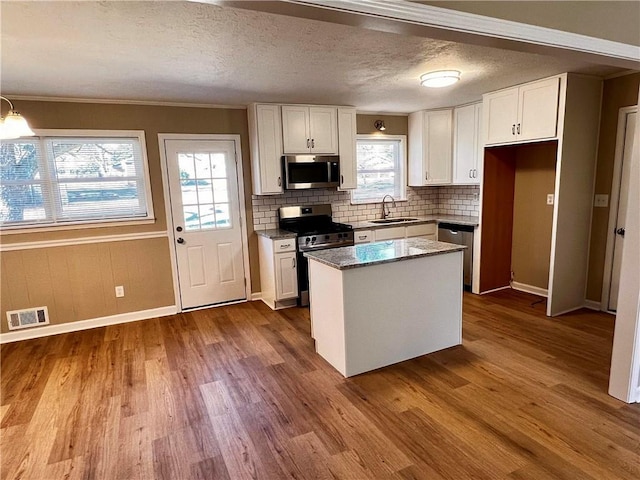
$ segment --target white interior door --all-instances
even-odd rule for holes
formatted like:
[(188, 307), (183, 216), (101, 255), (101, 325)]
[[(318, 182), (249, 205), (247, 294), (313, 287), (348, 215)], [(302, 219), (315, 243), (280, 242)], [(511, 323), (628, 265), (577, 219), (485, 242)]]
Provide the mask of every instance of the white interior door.
[(235, 143), (230, 140), (167, 140), (165, 146), (172, 219), (175, 242), (174, 246), (178, 273), (178, 280), (182, 310), (186, 309), (246, 299), (244, 261)]
[(624, 142), (619, 191), (619, 198), (616, 216), (611, 273), (610, 288), (608, 304), (608, 310), (612, 311), (616, 311), (620, 285), (619, 281), (622, 262), (622, 254), (624, 246), (625, 221), (628, 203), (631, 159), (637, 113), (628, 113), (626, 116), (626, 130), (624, 136)]

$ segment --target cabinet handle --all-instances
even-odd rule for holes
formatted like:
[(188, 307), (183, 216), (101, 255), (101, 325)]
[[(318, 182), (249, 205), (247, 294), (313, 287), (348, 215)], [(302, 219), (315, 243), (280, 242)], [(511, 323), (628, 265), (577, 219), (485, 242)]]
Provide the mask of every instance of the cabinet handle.
[(515, 135), (515, 124), (513, 124), (512, 127), (512, 135)]
[(521, 132), (521, 125), (519, 122), (517, 125), (517, 134), (519, 135)]
[(307, 148), (310, 148), (310, 139), (307, 139)]
[(473, 178), (473, 169), (470, 169), (469, 172), (469, 178)]
[(367, 239), (367, 235), (359, 235), (358, 238), (359, 240), (363, 240)]
[(278, 186), (281, 186), (282, 184), (281, 177), (278, 177)]
[(472, 178), (476, 178), (477, 176), (477, 171), (476, 169), (472, 169)]
[(425, 172), (425, 180), (428, 180), (429, 179), (428, 172)]
[(315, 140), (313, 139), (311, 139), (311, 147), (314, 148), (315, 148)]
[(295, 269), (296, 267), (296, 260), (294, 256), (292, 259), (292, 268)]
[(281, 249), (288, 248), (292, 245), (290, 244), (281, 244), (280, 247)]
[(341, 175), (341, 184), (344, 184), (344, 177), (345, 176)]

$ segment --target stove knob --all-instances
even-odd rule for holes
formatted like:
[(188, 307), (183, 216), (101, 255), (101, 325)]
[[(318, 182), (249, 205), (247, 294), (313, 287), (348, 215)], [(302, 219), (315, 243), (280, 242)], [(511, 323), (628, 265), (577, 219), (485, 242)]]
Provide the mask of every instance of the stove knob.
[(305, 238), (305, 242), (307, 245), (310, 241), (310, 238), (308, 237)]
[(311, 242), (314, 243), (315, 243), (316, 239), (316, 238), (314, 235), (311, 239)]
[(325, 240), (329, 240), (330, 236), (329, 235), (325, 235), (325, 238), (324, 236)]

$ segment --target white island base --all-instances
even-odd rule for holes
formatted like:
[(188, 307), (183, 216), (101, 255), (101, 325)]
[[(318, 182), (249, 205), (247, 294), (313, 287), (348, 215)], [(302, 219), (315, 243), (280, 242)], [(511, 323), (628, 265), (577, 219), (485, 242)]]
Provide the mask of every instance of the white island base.
[(440, 254), (339, 270), (309, 257), (311, 328), (317, 352), (344, 376), (348, 377), (460, 344), (462, 340), (462, 250)]

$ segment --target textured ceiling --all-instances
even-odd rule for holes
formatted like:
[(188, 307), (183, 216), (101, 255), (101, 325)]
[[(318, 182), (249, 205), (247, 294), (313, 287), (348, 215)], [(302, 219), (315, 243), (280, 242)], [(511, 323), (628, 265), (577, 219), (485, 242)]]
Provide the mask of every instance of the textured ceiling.
[[(352, 105), (363, 111), (407, 113), (421, 109), (457, 105), (480, 99), (484, 92), (566, 71), (578, 71), (603, 75), (613, 73), (615, 69), (545, 56), (380, 32), (354, 27), (252, 11), (187, 2), (1, 2), (1, 90), (7, 94), (19, 95), (237, 105), (260, 102), (305, 103)], [(453, 68), (463, 71), (462, 81), (447, 89), (431, 90), (419, 86), (418, 77), (425, 71)]]

